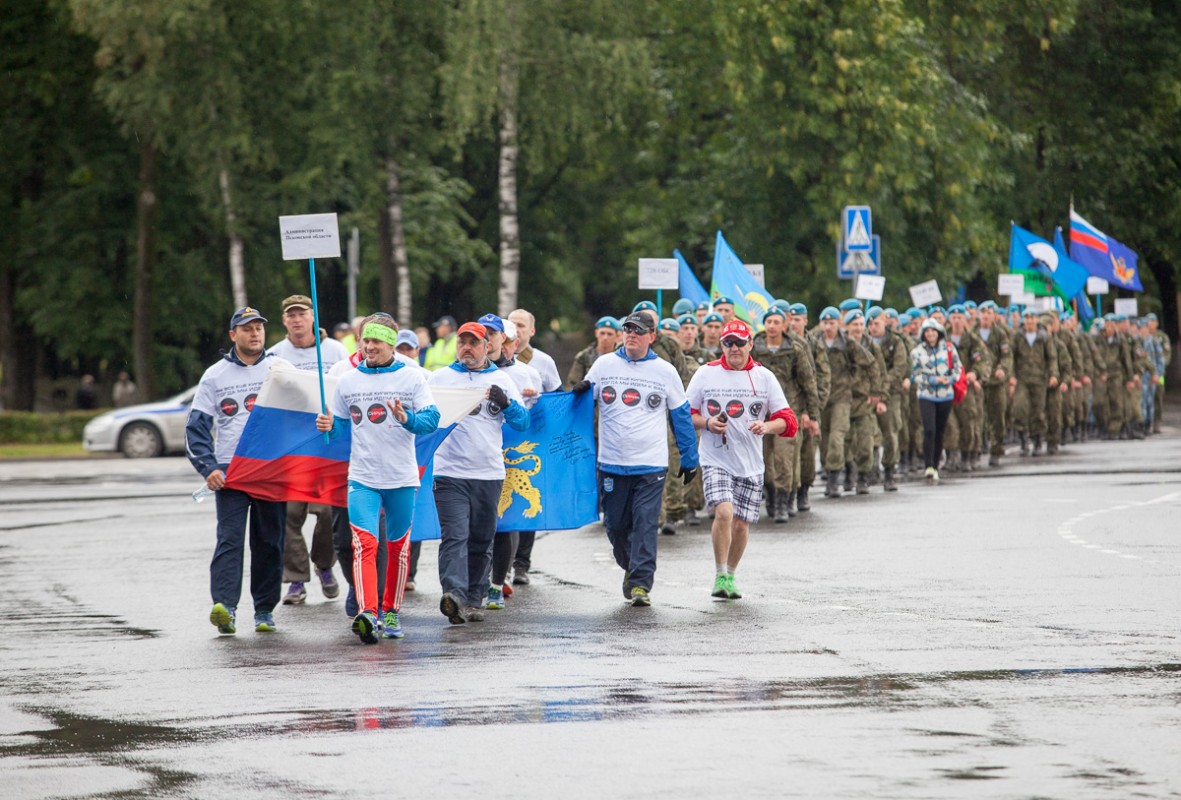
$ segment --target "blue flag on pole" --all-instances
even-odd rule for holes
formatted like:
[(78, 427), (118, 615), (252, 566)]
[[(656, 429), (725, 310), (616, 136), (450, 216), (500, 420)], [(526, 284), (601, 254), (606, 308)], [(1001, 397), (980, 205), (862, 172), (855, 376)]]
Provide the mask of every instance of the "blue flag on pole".
[(1053, 292), (1068, 301), (1085, 289), (1088, 274), (1086, 269), (1060, 252), (1047, 241), (1012, 223), (1009, 259), (1009, 268), (1011, 272), (1035, 276), (1039, 275), (1047, 279)]
[(695, 306), (710, 299), (709, 294), (700, 282), (679, 249), (674, 249), (674, 255), (678, 262), (679, 270), (679, 285), (678, 289), (680, 298), (690, 300)]
[(1136, 291), (1143, 291), (1138, 271), (1138, 255), (1126, 246), (1099, 230), (1078, 214), (1072, 208), (1070, 212), (1070, 230), (1071, 256), (1088, 270), (1090, 274), (1108, 281), (1110, 285)]
[[(1084, 289), (1077, 293), (1072, 299), (1076, 305), (1079, 319), (1084, 325), (1088, 325), (1095, 315), (1086, 293), (1084, 281)], [(1053, 245), (1061, 260), (1069, 258), (1061, 226), (1055, 228), (1055, 233)]]
[(724, 238), (722, 231), (717, 230), (711, 289), (711, 298), (725, 296), (735, 301), (735, 315), (753, 325), (756, 329), (761, 330), (762, 315), (770, 308), (775, 299), (762, 288), (746, 269), (743, 262), (735, 253)]

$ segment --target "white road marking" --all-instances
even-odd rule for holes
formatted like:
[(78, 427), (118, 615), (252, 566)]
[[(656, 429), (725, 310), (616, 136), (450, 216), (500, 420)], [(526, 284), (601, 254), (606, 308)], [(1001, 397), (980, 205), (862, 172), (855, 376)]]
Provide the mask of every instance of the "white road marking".
[[(1155, 565), (1179, 566), (1153, 559), (1145, 559), (1141, 556), (1125, 553), (1096, 544), (1089, 543), (1075, 534), (1072, 530), (1076, 524), (1092, 517), (1114, 512), (1166, 503), (1181, 499), (1181, 490), (1145, 501), (1133, 503), (1123, 503), (1106, 508), (1082, 512), (1057, 526), (1057, 534), (1066, 542), (1104, 554), (1117, 556), (1129, 560), (1143, 560), (1146, 564)], [(1063, 502), (1056, 498), (1047, 498), (1047, 502)]]

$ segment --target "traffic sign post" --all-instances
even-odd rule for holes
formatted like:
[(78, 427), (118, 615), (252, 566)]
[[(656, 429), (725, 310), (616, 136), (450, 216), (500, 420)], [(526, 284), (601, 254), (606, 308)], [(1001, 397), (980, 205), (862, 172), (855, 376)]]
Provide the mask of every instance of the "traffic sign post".
[(869, 206), (846, 206), (843, 215), (844, 222), (843, 227), (844, 248), (846, 253), (869, 253), (873, 248), (871, 210)]
[(850, 280), (861, 274), (877, 275), (882, 273), (880, 236), (874, 235), (871, 239), (871, 249), (868, 253), (864, 252), (847, 253), (842, 241), (837, 243), (836, 258), (838, 279)]

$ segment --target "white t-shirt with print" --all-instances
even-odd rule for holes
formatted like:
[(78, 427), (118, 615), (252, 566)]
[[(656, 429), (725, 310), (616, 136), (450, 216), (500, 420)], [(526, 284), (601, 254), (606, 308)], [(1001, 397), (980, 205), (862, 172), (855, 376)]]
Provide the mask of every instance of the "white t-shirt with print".
[[(314, 344), (304, 348), (296, 347), (289, 338), (285, 338), (270, 348), (270, 352), (285, 359), (298, 369), (308, 371), (315, 371), (317, 367), (317, 356)], [(320, 359), (323, 374), (327, 374), (336, 363), (348, 360), (349, 354), (346, 348), (338, 341), (334, 339), (322, 339)]]
[(338, 382), (330, 404), (330, 413), (347, 421), (351, 429), (352, 439), (348, 478), (375, 489), (392, 489), (419, 485), (419, 473), (415, 452), (414, 435), (396, 420), (388, 404), (397, 399), (407, 411), (417, 411), (436, 404), (423, 373), (404, 366), (392, 371), (368, 372), (355, 367)]
[[(470, 414), (460, 421), (439, 446), (434, 457), (434, 471), (436, 476), (476, 480), (502, 480), (505, 476), (502, 429), (504, 422), (502, 409), (486, 397)], [(477, 372), (461, 371), (448, 367), (430, 373), (429, 382), (431, 386), (478, 388), (489, 388), (494, 384), (501, 387), (509, 399), (523, 405), (523, 399), (514, 381), (501, 369)]]
[(241, 435), (262, 385), (271, 368), (279, 365), (292, 366), (284, 359), (269, 353), (249, 367), (223, 358), (208, 368), (201, 378), (191, 409), (205, 413), (212, 417), (215, 437), (215, 458), (218, 464), (228, 464), (235, 453)]
[(728, 420), (724, 444), (722, 435), (702, 429), (699, 450), (700, 464), (722, 468), (735, 477), (754, 478), (764, 473), (763, 436), (752, 433), (748, 428), (755, 421), (765, 420), (772, 414), (789, 407), (779, 382), (767, 368), (757, 365), (748, 370), (732, 370), (712, 363), (701, 367), (693, 376), (686, 391), (691, 408), (700, 415), (716, 417), (723, 412)]
[(672, 365), (656, 356), (634, 362), (621, 356), (618, 351), (596, 359), (585, 378), (593, 384), (599, 412), (599, 464), (626, 467), (668, 467), (668, 411), (684, 405), (686, 398), (681, 378)]

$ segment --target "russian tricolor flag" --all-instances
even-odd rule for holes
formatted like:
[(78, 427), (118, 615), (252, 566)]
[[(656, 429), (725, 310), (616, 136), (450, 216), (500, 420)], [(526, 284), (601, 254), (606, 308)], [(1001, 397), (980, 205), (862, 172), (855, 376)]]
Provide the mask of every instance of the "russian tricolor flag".
[[(226, 474), (226, 485), (266, 500), (319, 503), (346, 508), (348, 464), (351, 448), (351, 431), (347, 426), (330, 440), (315, 428), (315, 419), (320, 410), (319, 379), (316, 373), (278, 365), (271, 369), (258, 395)], [(416, 438), (416, 456), (423, 485), (417, 496), (413, 540), (439, 538), (438, 523), (434, 504), (430, 471), (435, 450), (455, 425), (483, 400), (484, 389), (431, 387), (440, 415), (440, 429), (433, 434)], [(330, 397), (337, 381), (325, 376), (325, 394)]]
[[(1105, 256), (1108, 252), (1108, 238), (1103, 232), (1096, 228), (1075, 212), (1072, 207), (1070, 211), (1070, 240), (1072, 247), (1076, 245), (1089, 249)], [(1072, 257), (1077, 261), (1083, 261), (1080, 253), (1072, 251)]]

